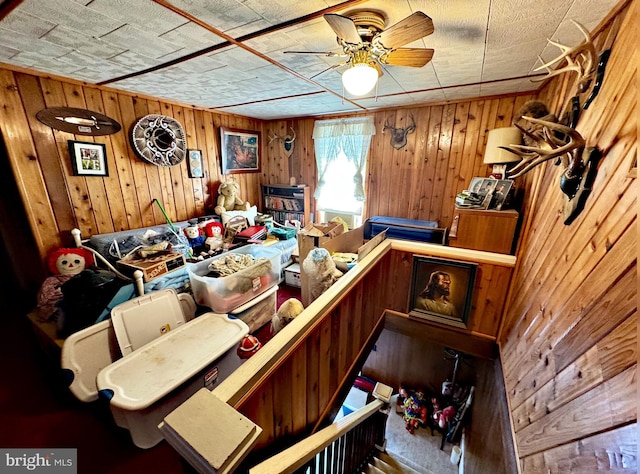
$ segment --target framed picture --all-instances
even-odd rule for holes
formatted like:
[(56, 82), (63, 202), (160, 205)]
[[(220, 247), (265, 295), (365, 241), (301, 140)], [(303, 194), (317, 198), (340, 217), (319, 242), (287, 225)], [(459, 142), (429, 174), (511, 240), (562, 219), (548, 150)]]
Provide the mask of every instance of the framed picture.
[(68, 144), (73, 170), (74, 176), (99, 176), (104, 177), (108, 176), (108, 168), (106, 156), (106, 145), (98, 143), (69, 140)]
[(187, 163), (188, 165), (188, 173), (190, 178), (203, 178), (204, 175), (201, 150), (193, 149), (189, 149), (187, 153), (188, 159)]
[(513, 180), (507, 180), (497, 180), (492, 196), (492, 198), (489, 204), (489, 209), (502, 210), (507, 198), (513, 184)]
[(465, 329), (471, 308), (473, 291), (475, 283), (477, 264), (446, 259), (426, 257), (414, 255), (408, 313), (413, 317), (430, 320), (458, 327)]
[(260, 147), (261, 145), (260, 132), (256, 131), (249, 131), (220, 127), (221, 141), (221, 158), (222, 162), (221, 167), (223, 174), (256, 172), (260, 172)]
[(473, 177), (469, 187), (469, 191), (478, 194), (482, 199), (482, 204), (472, 207), (480, 209), (488, 209), (492, 198), (493, 192), (497, 184), (498, 180), (493, 178), (489, 178)]

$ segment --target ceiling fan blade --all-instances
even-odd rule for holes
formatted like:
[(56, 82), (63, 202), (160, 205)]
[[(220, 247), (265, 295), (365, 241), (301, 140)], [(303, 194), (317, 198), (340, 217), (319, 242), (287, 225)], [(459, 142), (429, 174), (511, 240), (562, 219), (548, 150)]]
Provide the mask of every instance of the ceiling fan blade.
[(355, 24), (352, 19), (338, 14), (326, 14), (322, 17), (327, 21), (338, 37), (349, 43), (358, 44), (362, 41)]
[(346, 62), (343, 62), (336, 64), (329, 67), (323, 70), (318, 73), (314, 74), (313, 76), (309, 77), (309, 79), (313, 79), (331, 70), (336, 69), (346, 64)]
[(380, 41), (386, 48), (397, 48), (433, 33), (434, 29), (432, 19), (422, 12), (418, 11), (386, 29), (377, 36)]
[(434, 49), (410, 48), (400, 48), (392, 51), (386, 58), (387, 59), (383, 63), (396, 66), (421, 67), (427, 64), (432, 58), (434, 54)]
[(335, 57), (344, 56), (344, 54), (343, 53), (331, 52), (332, 51), (326, 52), (304, 51), (285, 51), (282, 53), (287, 54), (297, 54), (316, 55), (330, 57)]

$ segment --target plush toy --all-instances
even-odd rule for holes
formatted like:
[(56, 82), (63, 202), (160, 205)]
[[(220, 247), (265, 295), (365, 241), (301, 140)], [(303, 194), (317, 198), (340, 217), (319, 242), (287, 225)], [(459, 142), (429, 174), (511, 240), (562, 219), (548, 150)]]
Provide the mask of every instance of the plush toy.
[(327, 290), (334, 282), (344, 274), (337, 269), (335, 263), (327, 249), (321, 248), (316, 248), (311, 250), (303, 262), (303, 271), (307, 274), (309, 285), (310, 301), (314, 300)]
[(403, 418), (405, 422), (407, 431), (413, 434), (416, 429), (421, 425), (425, 425), (427, 421), (427, 412), (426, 397), (424, 391), (418, 390), (410, 393), (406, 388), (401, 387), (398, 395), (404, 399), (403, 406)]
[(289, 298), (281, 304), (277, 312), (272, 319), (272, 331), (274, 335), (288, 324), (305, 309), (302, 304), (297, 298)]
[(196, 226), (188, 226), (184, 228), (184, 233), (188, 239), (189, 243), (193, 250), (194, 254), (198, 254), (204, 250), (205, 238), (200, 232), (200, 228)]
[(440, 404), (434, 396), (431, 400), (433, 408), (433, 419), (436, 424), (442, 429), (443, 429), (447, 426), (448, 422), (454, 418), (456, 414), (456, 409), (452, 406), (448, 406), (441, 410)]
[(223, 238), (224, 228), (222, 224), (218, 222), (211, 222), (205, 225), (205, 233), (206, 237), (205, 244), (205, 248), (210, 251), (213, 250), (217, 250), (221, 248), (223, 244)]
[(94, 258), (91, 252), (82, 248), (62, 248), (51, 252), (47, 259), (47, 263), (49, 270), (53, 275), (45, 279), (40, 288), (37, 297), (37, 311), (38, 317), (42, 320), (49, 320), (58, 315), (59, 310), (58, 303), (62, 300), (63, 296), (61, 288), (63, 284), (69, 280), (74, 276), (81, 273), (85, 268), (94, 265)]
[(231, 181), (230, 182), (222, 183), (218, 190), (217, 204), (214, 210), (216, 214), (220, 215), (224, 212), (238, 210), (244, 211), (249, 210), (250, 204), (242, 200), (239, 196), (240, 187), (238, 183)]

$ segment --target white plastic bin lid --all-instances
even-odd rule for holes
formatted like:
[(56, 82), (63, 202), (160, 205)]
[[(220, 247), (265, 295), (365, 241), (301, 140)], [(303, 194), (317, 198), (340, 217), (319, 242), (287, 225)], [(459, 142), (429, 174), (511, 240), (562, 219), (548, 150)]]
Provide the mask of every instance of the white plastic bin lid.
[(97, 378), (97, 386), (99, 390), (109, 390), (114, 393), (110, 401), (111, 405), (128, 410), (135, 411), (147, 408), (226, 353), (230, 349), (238, 344), (243, 337), (248, 334), (249, 327), (241, 320), (217, 313), (205, 313), (160, 338), (156, 339), (100, 371)]
[(239, 314), (256, 305), (265, 299), (269, 297), (278, 290), (279, 287), (276, 285), (258, 296), (252, 299), (246, 303), (233, 310), (228, 313), (235, 315)]
[(146, 344), (176, 328), (193, 318), (196, 307), (191, 296), (187, 294), (179, 294), (173, 289), (164, 289), (134, 298), (113, 308), (111, 314), (114, 330), (123, 356), (129, 354)]

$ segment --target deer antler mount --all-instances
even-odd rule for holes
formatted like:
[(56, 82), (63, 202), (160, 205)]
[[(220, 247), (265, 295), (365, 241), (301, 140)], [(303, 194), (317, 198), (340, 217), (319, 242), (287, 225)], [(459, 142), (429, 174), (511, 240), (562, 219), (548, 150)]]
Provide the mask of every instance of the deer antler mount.
[[(579, 132), (572, 128), (557, 122), (556, 117), (548, 112), (543, 103), (534, 101), (526, 104), (520, 111), (521, 115), (512, 123), (523, 132), (525, 145), (510, 145), (503, 148), (521, 157), (522, 161), (508, 172), (508, 178), (513, 179), (526, 173), (542, 163), (552, 159), (558, 159), (557, 164), (563, 164), (564, 170), (560, 178), (560, 189), (565, 194), (564, 217), (564, 224), (570, 225), (584, 208), (585, 203), (596, 175), (598, 162), (601, 157), (600, 151), (596, 148), (586, 146), (586, 142)], [(541, 118), (531, 117), (532, 111)]]
[(401, 149), (407, 145), (407, 135), (415, 130), (416, 127), (415, 122), (413, 115), (410, 115), (411, 119), (411, 124), (404, 128), (400, 128), (392, 126), (386, 122), (382, 131), (391, 130), (391, 138), (390, 142), (391, 146), (395, 149)]
[(277, 135), (275, 132), (269, 131), (269, 145), (275, 140), (279, 140), (281, 143), (282, 150), (288, 159), (292, 155), (294, 147), (294, 143), (296, 139), (296, 133), (293, 127), (289, 127), (291, 130), (292, 134), (281, 136)]

